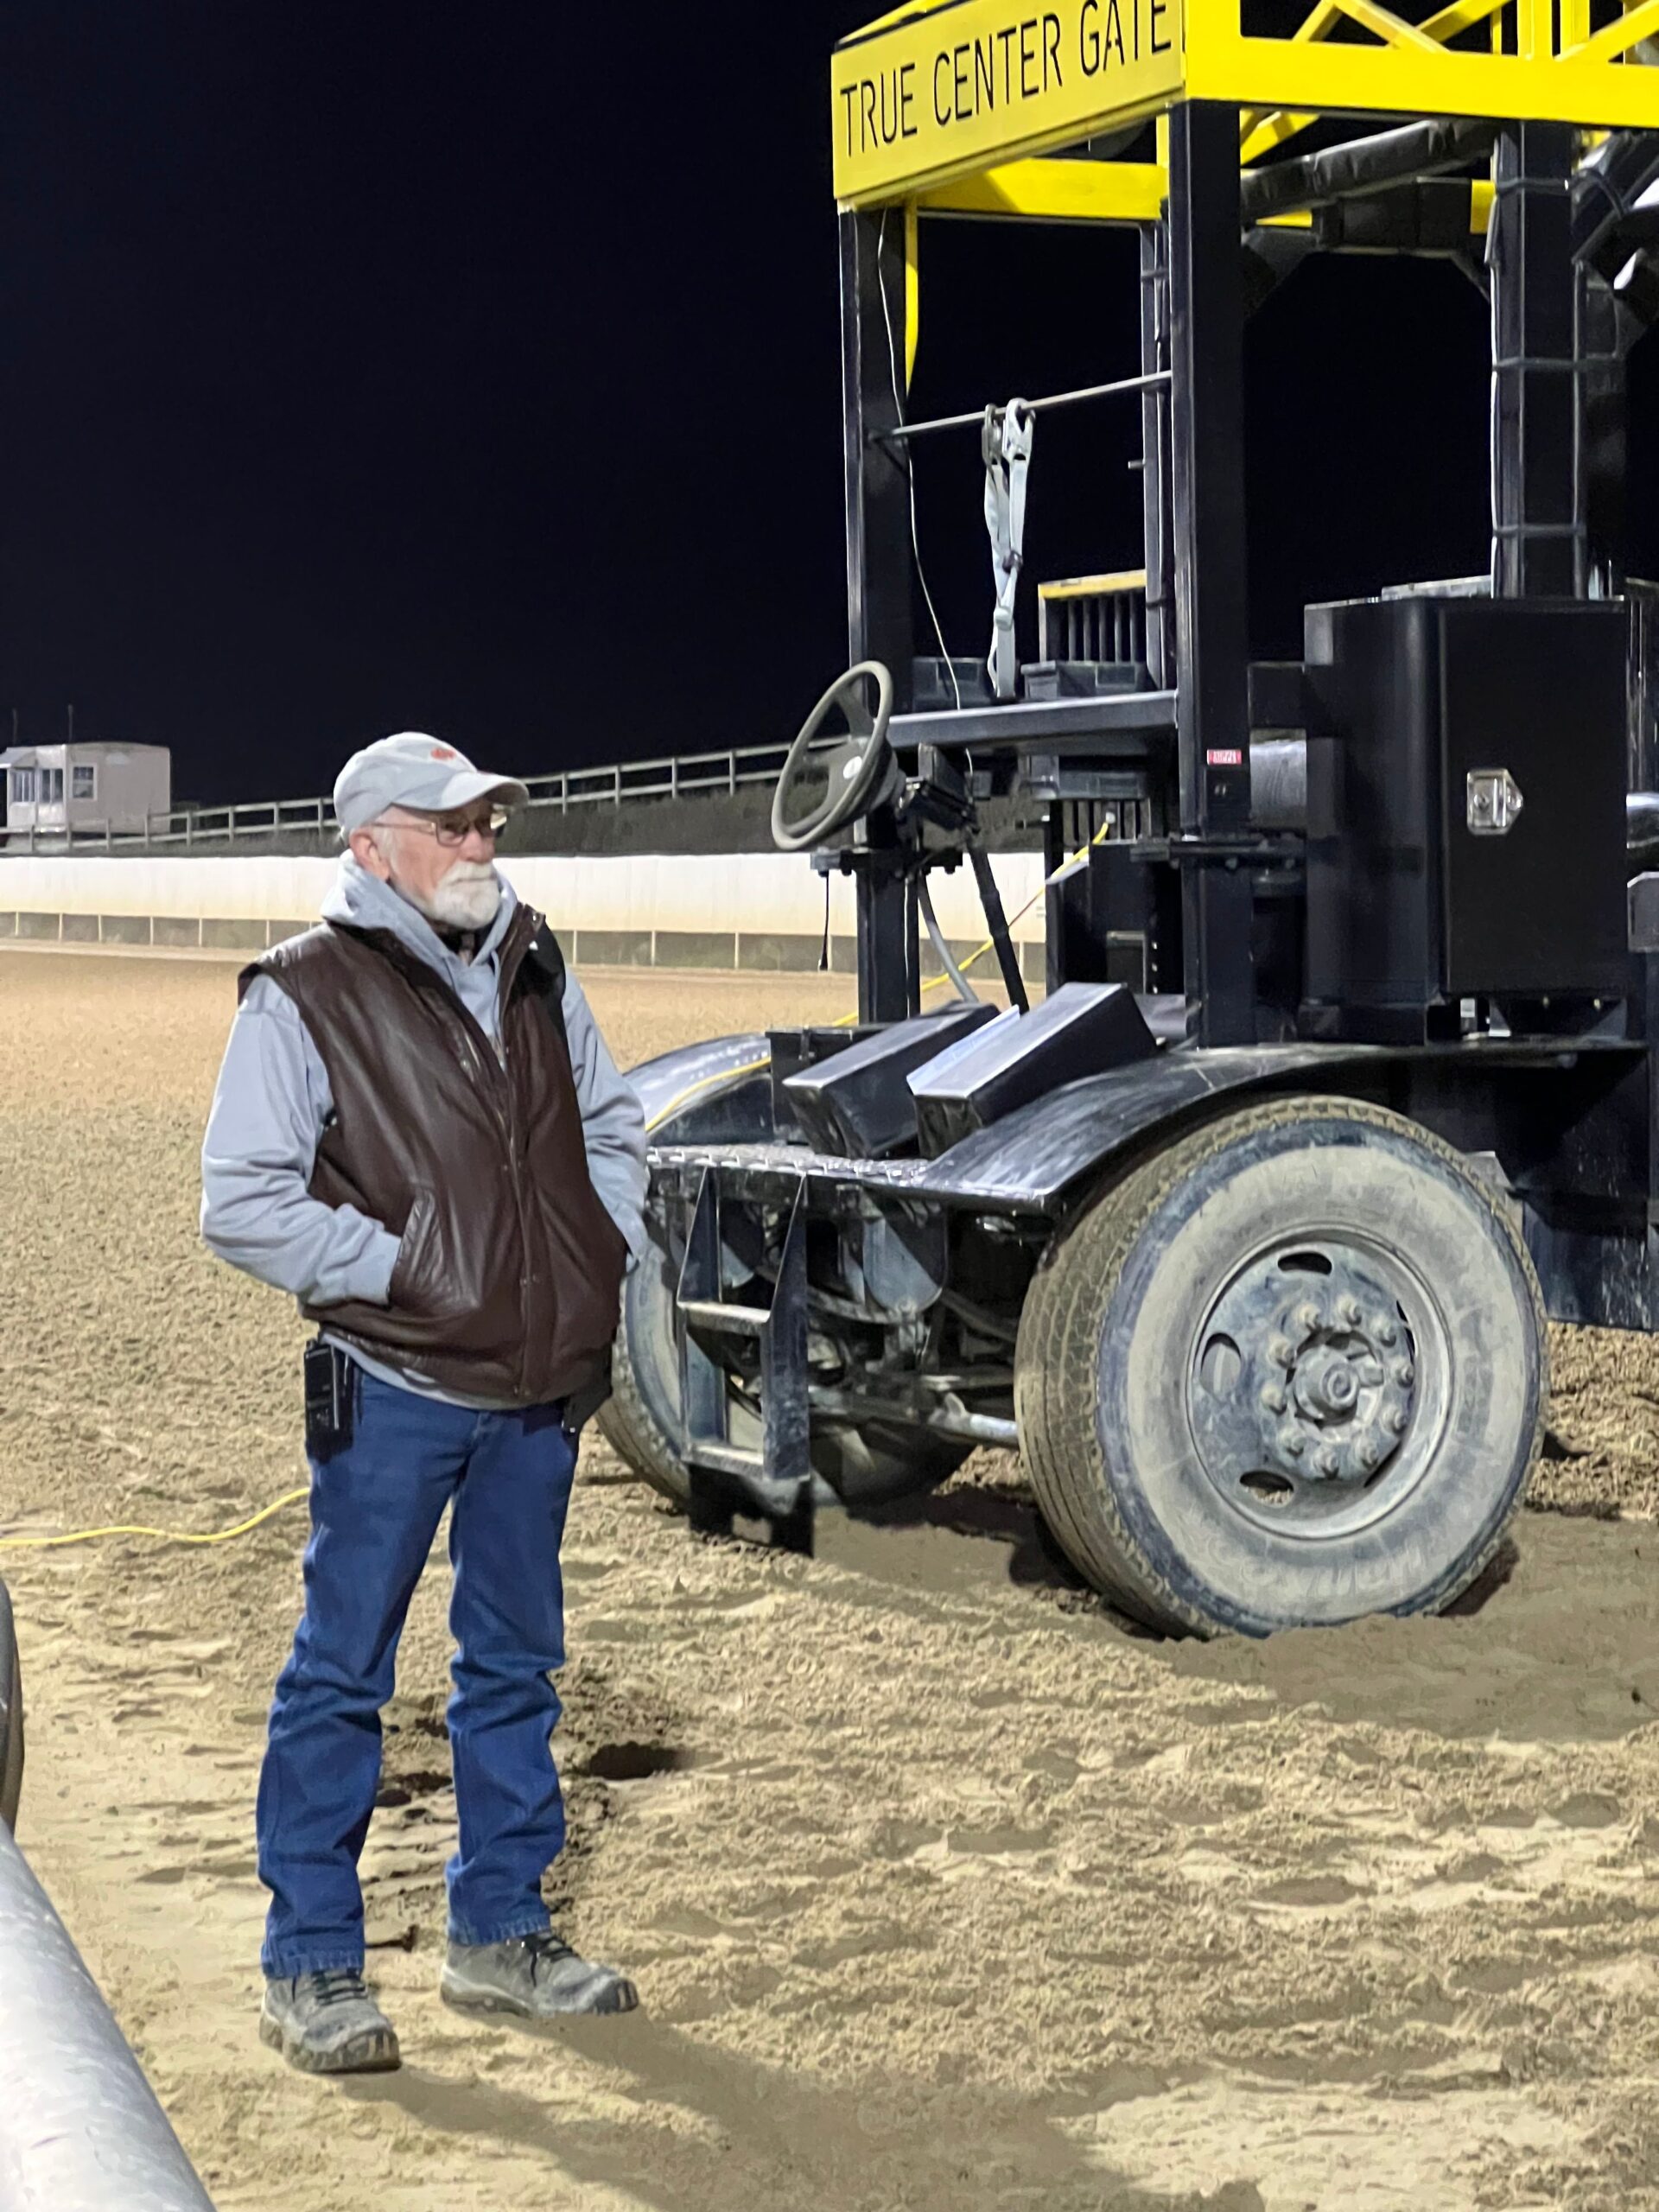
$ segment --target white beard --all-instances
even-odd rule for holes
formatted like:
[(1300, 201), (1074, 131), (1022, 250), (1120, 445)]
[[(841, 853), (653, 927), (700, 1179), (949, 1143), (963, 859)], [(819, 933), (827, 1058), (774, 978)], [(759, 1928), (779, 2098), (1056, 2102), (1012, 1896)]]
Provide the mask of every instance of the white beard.
[(417, 899), (405, 890), (404, 894), (427, 918), (447, 929), (485, 931), (494, 920), (499, 902), (501, 886), (490, 863), (460, 861), (443, 878), (429, 899)]

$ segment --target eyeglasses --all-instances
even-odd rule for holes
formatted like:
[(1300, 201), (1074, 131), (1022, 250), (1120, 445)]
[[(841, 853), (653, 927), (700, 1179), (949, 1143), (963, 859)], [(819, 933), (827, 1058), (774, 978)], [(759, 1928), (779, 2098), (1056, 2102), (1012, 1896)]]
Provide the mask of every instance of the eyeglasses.
[(363, 826), (400, 830), (411, 829), (434, 836), (441, 847), (459, 848), (469, 835), (476, 834), (493, 842), (510, 819), (506, 809), (493, 808), (486, 814), (470, 817), (461, 823), (432, 822), (416, 819), (390, 823), (379, 818)]

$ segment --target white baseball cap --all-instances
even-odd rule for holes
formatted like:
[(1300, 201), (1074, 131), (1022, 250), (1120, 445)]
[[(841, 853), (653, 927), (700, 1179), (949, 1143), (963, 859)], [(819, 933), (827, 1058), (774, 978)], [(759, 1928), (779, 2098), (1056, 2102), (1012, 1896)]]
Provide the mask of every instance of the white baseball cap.
[(404, 732), (384, 738), (354, 753), (341, 770), (333, 791), (334, 809), (342, 833), (346, 836), (380, 817), (387, 807), (394, 805), (424, 813), (445, 813), (491, 796), (509, 805), (525, 804), (530, 795), (523, 782), (481, 772), (459, 750), (425, 733)]

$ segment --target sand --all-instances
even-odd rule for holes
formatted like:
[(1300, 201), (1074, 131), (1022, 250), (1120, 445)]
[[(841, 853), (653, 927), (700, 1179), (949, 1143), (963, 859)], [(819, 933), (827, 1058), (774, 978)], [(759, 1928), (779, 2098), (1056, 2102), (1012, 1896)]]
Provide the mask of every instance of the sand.
[[(1636, 1339), (1560, 1332), (1554, 1442), (1512, 1552), (1459, 1617), (1200, 1647), (1131, 1633), (1051, 1566), (1014, 1461), (985, 1454), (901, 1527), (829, 1526), (811, 1562), (696, 1540), (594, 1440), (585, 1448), (567, 1549), (570, 1655), (558, 1738), (574, 1836), (549, 1892), (569, 1936), (638, 1976), (642, 2012), (541, 2034), (457, 2018), (434, 1997), (453, 1808), (443, 1732), (446, 1570), (435, 1556), (406, 1636), (366, 1875), (372, 1969), (404, 2038), (401, 2074), (347, 2087), (302, 2079), (257, 2045), (253, 1796), (266, 1703), (297, 1612), (302, 1516), (292, 1510), (232, 1546), (194, 1550), (121, 1540), (73, 1551), (0, 1555), (16, 1601), (31, 1734), (20, 1834), (224, 2212), (979, 2212), (1026, 2205), (1049, 2212), (1368, 2212), (1659, 2206), (1659, 1528), (1653, 1525), (1659, 1357)], [(7, 1534), (135, 1518), (193, 1530), (226, 1524), (299, 1479), (297, 1318), (288, 1303), (213, 1262), (196, 1241), (197, 1147), (234, 991), (230, 964), (0, 955), (0, 1198), (8, 1227), (0, 1383), (0, 1522)], [(763, 1016), (842, 1009), (838, 981), (594, 976), (591, 995), (622, 1058)]]

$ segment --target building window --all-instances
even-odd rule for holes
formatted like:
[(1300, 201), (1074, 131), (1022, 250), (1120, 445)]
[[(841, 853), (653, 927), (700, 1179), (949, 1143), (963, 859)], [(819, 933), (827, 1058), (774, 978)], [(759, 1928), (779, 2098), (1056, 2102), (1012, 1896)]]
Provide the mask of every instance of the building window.
[(35, 772), (34, 768), (14, 768), (10, 772), (10, 802), (14, 804), (33, 804), (35, 796)]
[(96, 766), (90, 763), (76, 763), (73, 769), (72, 795), (75, 800), (93, 800), (96, 797)]
[(41, 803), (45, 805), (61, 804), (63, 800), (64, 777), (62, 767), (43, 767), (40, 770), (41, 784)]

